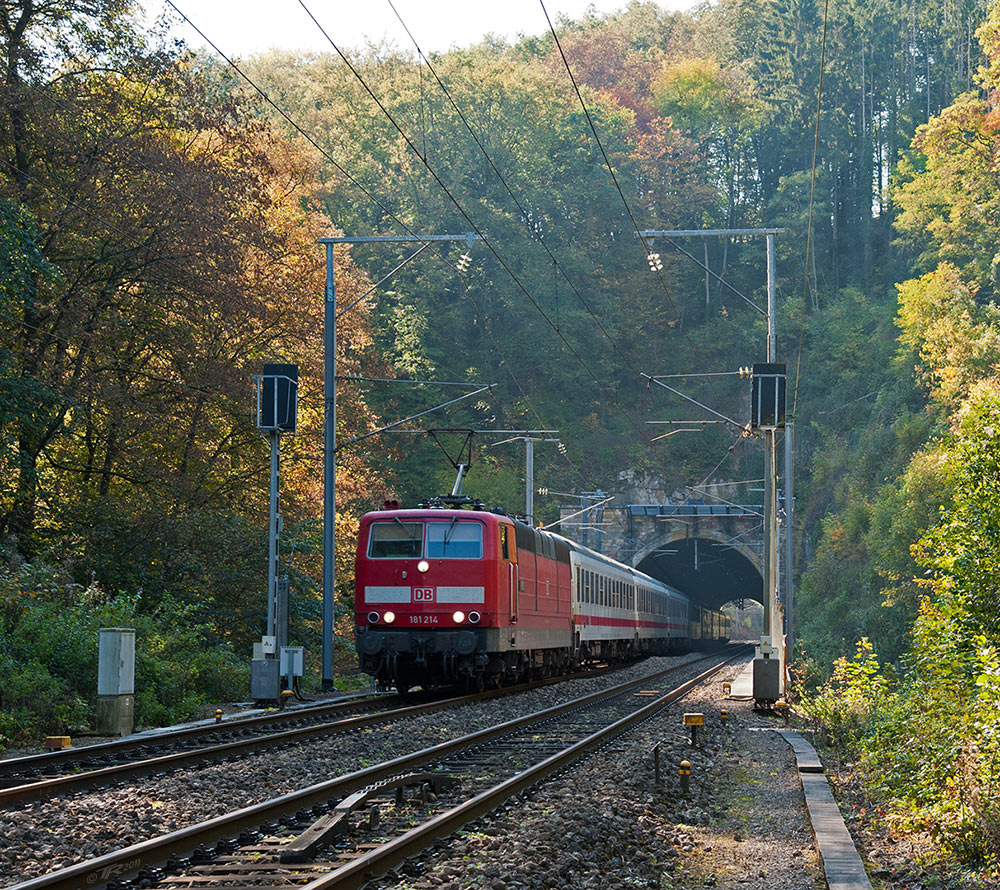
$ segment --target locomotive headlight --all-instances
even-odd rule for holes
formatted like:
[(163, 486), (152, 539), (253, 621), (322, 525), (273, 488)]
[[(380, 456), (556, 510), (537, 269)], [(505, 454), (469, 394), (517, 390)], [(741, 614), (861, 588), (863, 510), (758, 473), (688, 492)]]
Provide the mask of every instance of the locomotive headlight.
[(477, 624), (481, 621), (481, 616), (479, 612), (475, 611), (471, 611), (468, 615), (468, 619), (469, 623), (473, 624)]
[(426, 573), (429, 569), (429, 563), (425, 560), (420, 560), (417, 564), (417, 570), (422, 573)]
[(380, 617), (378, 612), (374, 611), (369, 612), (367, 617), (369, 623), (373, 624), (378, 623)]
[(460, 624), (464, 622), (466, 616), (463, 611), (455, 611), (453, 614), (453, 620), (456, 624)]
[(395, 620), (395, 613), (391, 611), (388, 611), (383, 614), (383, 619), (386, 624), (392, 624)]

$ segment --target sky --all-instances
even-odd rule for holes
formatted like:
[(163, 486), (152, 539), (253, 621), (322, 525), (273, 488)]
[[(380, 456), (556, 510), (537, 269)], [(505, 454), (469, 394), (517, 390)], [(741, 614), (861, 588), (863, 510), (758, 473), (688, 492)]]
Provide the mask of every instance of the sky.
[[(275, 48), (296, 50), (331, 51), (328, 43), (297, 0), (174, 0), (175, 5), (226, 54), (245, 56)], [(513, 41), (521, 34), (536, 35), (548, 30), (539, 0), (393, 0), (394, 5), (424, 52), (445, 51), (455, 46), (464, 47), (477, 43), (488, 33)], [(305, 0), (307, 6), (329, 35), (342, 48), (356, 48), (386, 40), (404, 51), (413, 47), (387, 0)], [(600, 14), (626, 7), (628, 0), (546, 0), (546, 7), (554, 23), (561, 14), (577, 19), (592, 5)], [(193, 47), (204, 46), (203, 40), (182, 20), (171, 32)], [(659, 5), (668, 11), (689, 9), (696, 0), (659, 0)], [(155, 17), (165, 6), (163, 0), (145, 0), (147, 14)]]

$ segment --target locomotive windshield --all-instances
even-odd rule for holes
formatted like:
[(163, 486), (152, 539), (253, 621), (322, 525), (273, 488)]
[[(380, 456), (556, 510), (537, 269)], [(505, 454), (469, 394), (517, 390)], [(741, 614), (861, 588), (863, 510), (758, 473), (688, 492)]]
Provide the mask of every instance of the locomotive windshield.
[(415, 558), (421, 557), (423, 529), (423, 522), (402, 522), (397, 519), (390, 522), (378, 522), (371, 525), (368, 553), (369, 558)]
[(474, 521), (460, 521), (455, 518), (449, 523), (429, 523), (427, 529), (427, 545), (426, 556), (433, 558), (479, 559), (483, 554), (483, 525)]
[(398, 519), (373, 522), (370, 528), (368, 551), (369, 558), (420, 558), (479, 559), (483, 557), (484, 526), (478, 521), (460, 520), (456, 517), (449, 521), (417, 522), (404, 522)]

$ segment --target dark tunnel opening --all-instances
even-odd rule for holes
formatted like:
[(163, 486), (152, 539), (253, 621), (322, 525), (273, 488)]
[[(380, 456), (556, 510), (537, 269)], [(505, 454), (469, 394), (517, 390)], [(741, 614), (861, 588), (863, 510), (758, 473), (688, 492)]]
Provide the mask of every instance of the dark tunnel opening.
[(735, 547), (703, 538), (687, 538), (664, 544), (646, 555), (635, 567), (641, 571), (681, 591), (693, 601), (713, 609), (720, 609), (724, 604), (750, 600), (763, 603), (763, 579), (755, 563)]

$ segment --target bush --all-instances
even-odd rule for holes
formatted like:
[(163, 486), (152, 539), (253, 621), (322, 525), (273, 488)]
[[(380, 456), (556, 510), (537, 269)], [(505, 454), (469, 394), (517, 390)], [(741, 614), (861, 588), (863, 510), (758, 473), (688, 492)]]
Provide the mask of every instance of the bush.
[(97, 691), (98, 630), (108, 626), (127, 626), (136, 628), (135, 711), (137, 726), (161, 725), (192, 717), (203, 704), (245, 695), (249, 687), (249, 664), (237, 659), (229, 645), (217, 644), (214, 629), (197, 621), (197, 610), (165, 596), (147, 612), (139, 595), (121, 593), (111, 596), (95, 586), (81, 588), (50, 567), (28, 565), (0, 573), (0, 728), (0, 744), (26, 742), (45, 734), (78, 733), (92, 728)]

